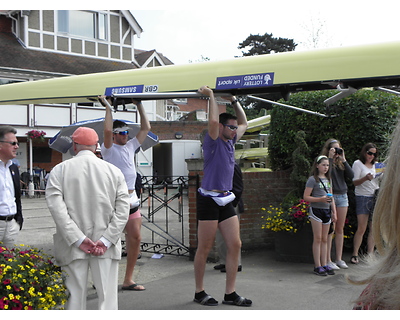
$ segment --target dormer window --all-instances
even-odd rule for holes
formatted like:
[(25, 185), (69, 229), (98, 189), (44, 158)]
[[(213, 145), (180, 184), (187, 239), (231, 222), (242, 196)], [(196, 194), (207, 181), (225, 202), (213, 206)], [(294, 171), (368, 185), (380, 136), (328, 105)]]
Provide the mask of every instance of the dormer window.
[(80, 37), (94, 39), (107, 40), (107, 14), (98, 12), (83, 11), (71, 10), (58, 10), (58, 32)]

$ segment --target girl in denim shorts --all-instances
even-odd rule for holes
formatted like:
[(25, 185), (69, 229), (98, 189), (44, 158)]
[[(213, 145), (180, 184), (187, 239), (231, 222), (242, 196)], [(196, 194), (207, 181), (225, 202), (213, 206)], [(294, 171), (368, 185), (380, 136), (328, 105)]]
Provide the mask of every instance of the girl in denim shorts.
[[(340, 143), (337, 139), (330, 138), (325, 143), (321, 153), (329, 158), (330, 171), (332, 182), (333, 196), (335, 203), (337, 215), (337, 221), (331, 225), (333, 225), (332, 231), (328, 237), (328, 249), (327, 264), (335, 270), (342, 268), (347, 270), (348, 266), (342, 258), (344, 238), (344, 227), (349, 205), (347, 192), (348, 190), (346, 179), (351, 181), (354, 176), (353, 170), (346, 160), (344, 151)], [(331, 259), (331, 251), (333, 232), (335, 235), (335, 251), (336, 255), (335, 263)]]

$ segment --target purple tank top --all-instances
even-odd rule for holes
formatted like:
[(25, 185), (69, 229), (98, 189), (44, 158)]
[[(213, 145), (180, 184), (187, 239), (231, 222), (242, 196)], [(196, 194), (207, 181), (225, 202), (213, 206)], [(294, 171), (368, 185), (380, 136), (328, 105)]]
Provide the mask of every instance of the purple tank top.
[(203, 144), (204, 168), (204, 176), (201, 185), (201, 187), (207, 190), (218, 190), (227, 191), (232, 190), (232, 185), (235, 159), (234, 158), (234, 145), (236, 138), (233, 140), (229, 140), (226, 142), (219, 138), (213, 140), (208, 133), (205, 136)]

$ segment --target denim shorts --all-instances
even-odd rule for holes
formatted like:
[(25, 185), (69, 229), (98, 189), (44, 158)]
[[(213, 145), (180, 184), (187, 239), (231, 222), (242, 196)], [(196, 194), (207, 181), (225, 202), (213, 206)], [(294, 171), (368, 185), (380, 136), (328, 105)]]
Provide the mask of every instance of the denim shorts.
[(356, 196), (356, 213), (357, 215), (362, 214), (369, 214), (371, 218), (374, 208), (374, 197), (364, 196)]
[(343, 194), (333, 194), (333, 197), (335, 202), (335, 206), (338, 207), (348, 207), (349, 205), (347, 193)]

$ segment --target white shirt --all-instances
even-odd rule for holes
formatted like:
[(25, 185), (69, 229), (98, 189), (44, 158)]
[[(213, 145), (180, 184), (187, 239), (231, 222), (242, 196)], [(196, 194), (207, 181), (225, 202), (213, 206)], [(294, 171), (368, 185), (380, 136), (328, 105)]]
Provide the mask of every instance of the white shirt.
[(374, 194), (375, 190), (379, 188), (379, 186), (376, 177), (376, 173), (375, 166), (374, 164), (372, 168), (369, 168), (363, 164), (360, 160), (356, 160), (353, 164), (352, 168), (354, 173), (353, 181), (361, 178), (366, 176), (369, 172), (373, 175), (374, 179), (370, 181), (368, 180), (357, 186), (355, 186), (355, 195), (360, 196), (370, 196), (370, 197), (374, 196)]
[(7, 216), (16, 214), (17, 210), (15, 199), (15, 195), (14, 186), (11, 173), (9, 168), (12, 164), (12, 161), (10, 159), (4, 166), (4, 162), (0, 160), (0, 216)]
[(118, 145), (114, 143), (109, 149), (105, 148), (104, 143), (101, 146), (101, 152), (104, 160), (114, 165), (119, 168), (122, 172), (124, 176), (129, 190), (135, 190), (136, 176), (136, 170), (134, 162), (135, 151), (139, 148), (141, 144), (139, 142), (136, 137), (127, 142), (125, 145)]

